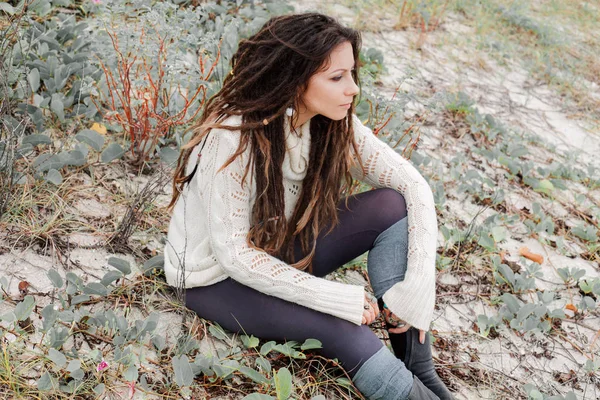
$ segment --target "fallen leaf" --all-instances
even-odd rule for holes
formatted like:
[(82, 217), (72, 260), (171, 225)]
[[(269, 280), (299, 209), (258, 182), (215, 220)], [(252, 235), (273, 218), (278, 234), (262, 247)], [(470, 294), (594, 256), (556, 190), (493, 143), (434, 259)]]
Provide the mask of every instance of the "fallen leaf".
[(544, 260), (543, 256), (532, 252), (526, 247), (521, 247), (519, 250), (519, 254), (524, 257), (541, 265), (542, 264)]
[(576, 313), (578, 310), (576, 306), (570, 303), (566, 305), (565, 308), (572, 311)]
[(554, 375), (554, 379), (558, 382), (562, 384), (564, 384), (573, 381), (577, 382), (577, 377), (576, 373), (572, 370), (571, 369), (568, 373), (560, 372), (556, 372)]
[(93, 123), (92, 127), (90, 129), (97, 132), (98, 133), (104, 135), (107, 133), (107, 129), (104, 125), (97, 123)]
[(27, 295), (29, 286), (30, 286), (30, 283), (26, 281), (23, 281), (19, 282), (18, 288), (21, 295), (23, 296)]

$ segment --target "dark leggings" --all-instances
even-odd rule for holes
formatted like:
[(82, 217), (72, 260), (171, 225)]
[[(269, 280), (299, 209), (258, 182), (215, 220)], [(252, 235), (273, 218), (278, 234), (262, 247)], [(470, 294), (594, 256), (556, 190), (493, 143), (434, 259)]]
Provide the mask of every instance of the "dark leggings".
[[(358, 326), (348, 321), (275, 297), (267, 295), (229, 279), (209, 286), (186, 289), (186, 306), (203, 318), (216, 322), (229, 331), (243, 333), (269, 340), (302, 342), (310, 337), (322, 342), (321, 354), (328, 358), (337, 358), (352, 377), (357, 372), (361, 365), (382, 347), (382, 342), (366, 324)], [(343, 199), (338, 206), (339, 223), (328, 236), (324, 234), (328, 229), (323, 229), (317, 240), (316, 254), (313, 260), (313, 275), (323, 277), (372, 248), (377, 237), (384, 231), (406, 216), (406, 206), (403, 196), (391, 189), (378, 189), (350, 196), (347, 209)], [(296, 256), (303, 254), (297, 241), (295, 246)]]

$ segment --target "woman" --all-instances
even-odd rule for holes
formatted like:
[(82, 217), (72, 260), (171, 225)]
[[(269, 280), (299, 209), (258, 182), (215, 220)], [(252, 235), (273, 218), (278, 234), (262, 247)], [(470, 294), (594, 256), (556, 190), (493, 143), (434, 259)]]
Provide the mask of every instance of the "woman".
[[(165, 253), (165, 268), (168, 284), (186, 288), (186, 306), (229, 330), (268, 339), (301, 341), (312, 337), (322, 341), (322, 355), (339, 359), (364, 397), (375, 399), (448, 399), (452, 397), (435, 372), (427, 335), (435, 301), (435, 264), (437, 225), (432, 190), (412, 165), (375, 136), (354, 115), (360, 34), (323, 15), (309, 13), (271, 18), (251, 39), (241, 41), (221, 90), (209, 100), (191, 140), (180, 156), (174, 180), (173, 211)], [(329, 281), (322, 277), (368, 250), (368, 273), (377, 301), (360, 286)], [(383, 304), (395, 357), (369, 328)], [(364, 181), (378, 189), (344, 198), (355, 179)]]

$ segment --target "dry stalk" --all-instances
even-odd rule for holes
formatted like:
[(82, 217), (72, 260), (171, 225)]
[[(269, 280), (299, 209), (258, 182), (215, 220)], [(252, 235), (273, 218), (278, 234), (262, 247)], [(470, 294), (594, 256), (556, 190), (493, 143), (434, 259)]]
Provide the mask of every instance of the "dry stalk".
[(145, 211), (146, 206), (153, 202), (157, 195), (164, 187), (172, 176), (163, 169), (159, 169), (157, 174), (148, 181), (140, 191), (136, 194), (119, 224), (115, 233), (107, 240), (106, 245), (110, 247), (113, 251), (125, 250), (129, 250), (127, 242), (129, 238), (133, 233), (139, 222), (142, 215)]

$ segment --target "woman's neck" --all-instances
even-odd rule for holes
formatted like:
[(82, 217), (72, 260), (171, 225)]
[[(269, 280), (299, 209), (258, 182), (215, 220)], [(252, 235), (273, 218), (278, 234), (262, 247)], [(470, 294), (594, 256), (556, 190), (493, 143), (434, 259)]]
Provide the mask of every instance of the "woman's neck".
[(303, 106), (297, 113), (297, 120), (296, 118), (292, 118), (292, 124), (291, 126), (293, 130), (298, 130), (299, 126), (300, 127), (314, 116), (316, 115), (316, 113), (308, 111)]

